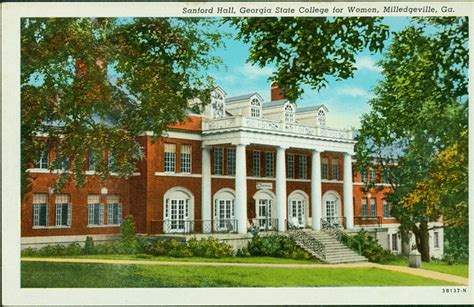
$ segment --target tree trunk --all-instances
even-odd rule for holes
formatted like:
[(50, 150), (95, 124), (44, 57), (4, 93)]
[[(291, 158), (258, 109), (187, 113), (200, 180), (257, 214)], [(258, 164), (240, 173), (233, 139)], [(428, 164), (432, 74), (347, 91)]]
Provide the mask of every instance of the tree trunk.
[(401, 235), (402, 251), (402, 255), (407, 256), (408, 256), (411, 251), (411, 244), (410, 240), (411, 234), (403, 231), (401, 231)]
[(426, 262), (430, 262), (429, 241), (428, 222), (426, 221), (421, 221), (418, 227), (414, 225), (412, 228), (413, 233), (415, 234), (415, 238), (418, 251), (420, 252), (422, 261)]

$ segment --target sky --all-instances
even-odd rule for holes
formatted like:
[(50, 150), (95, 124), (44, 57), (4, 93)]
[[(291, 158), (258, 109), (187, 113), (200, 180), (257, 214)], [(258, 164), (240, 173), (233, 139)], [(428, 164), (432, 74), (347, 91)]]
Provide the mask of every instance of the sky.
[[(327, 117), (327, 126), (335, 128), (360, 128), (360, 116), (371, 109), (367, 102), (373, 95), (371, 91), (376, 85), (381, 76), (381, 70), (376, 63), (382, 58), (382, 54), (371, 54), (367, 49), (356, 56), (356, 70), (353, 78), (337, 82), (329, 77), (329, 85), (318, 92), (308, 87), (304, 87), (305, 93), (297, 102), (297, 106), (304, 106), (324, 104), (329, 110)], [(224, 89), (229, 97), (254, 92), (258, 92), (266, 102), (270, 100), (270, 82), (267, 78), (273, 73), (273, 67), (260, 68), (246, 63), (249, 52), (249, 46), (240, 41), (230, 38), (225, 40), (226, 46), (216, 50), (215, 54), (221, 57), (226, 65), (210, 71), (211, 75), (216, 79), (217, 85)], [(409, 24), (410, 19), (406, 17), (386, 17), (383, 22), (390, 27), (390, 31), (399, 31)], [(230, 27), (224, 27), (224, 31), (235, 33)], [(390, 45), (390, 38), (386, 45)]]

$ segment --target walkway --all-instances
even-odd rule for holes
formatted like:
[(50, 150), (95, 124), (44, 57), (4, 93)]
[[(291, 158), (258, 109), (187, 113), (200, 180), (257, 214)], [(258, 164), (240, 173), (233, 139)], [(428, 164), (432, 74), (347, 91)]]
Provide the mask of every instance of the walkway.
[(276, 264), (254, 263), (230, 263), (208, 262), (191, 262), (169, 261), (125, 260), (103, 259), (58, 258), (44, 258), (22, 257), (20, 261), (41, 262), (76, 263), (110, 264), (133, 265), (150, 265), (173, 266), (212, 266), (235, 267), (254, 267), (277, 268), (363, 268), (375, 268), (398, 272), (434, 279), (466, 285), (468, 285), (468, 278), (432, 271), (401, 266), (389, 265), (383, 265), (375, 263), (366, 262), (358, 263), (336, 264)]

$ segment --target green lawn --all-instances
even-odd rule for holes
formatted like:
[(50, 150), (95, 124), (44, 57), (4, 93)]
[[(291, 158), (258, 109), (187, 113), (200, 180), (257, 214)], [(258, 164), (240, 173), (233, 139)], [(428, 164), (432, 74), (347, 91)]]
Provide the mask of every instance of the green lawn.
[[(312, 264), (321, 263), (317, 260), (301, 260), (280, 258), (268, 257), (235, 257), (213, 258), (192, 257), (178, 258), (163, 256), (153, 256), (144, 254), (132, 255), (122, 255), (113, 254), (109, 255), (91, 255), (69, 256), (56, 256), (53, 258), (69, 258), (92, 259), (103, 259), (126, 260), (158, 261), (183, 262), (209, 262), (232, 263), (258, 263), (281, 264)], [(49, 257), (41, 257), (45, 259)]]
[[(434, 271), (449, 274), (468, 278), (468, 273), (469, 269), (468, 264), (454, 264), (450, 265), (444, 262), (440, 261), (432, 261), (430, 262), (422, 262), (422, 269)], [(407, 266), (408, 264), (408, 260), (402, 257), (397, 260), (390, 261), (384, 264), (392, 265)]]
[(131, 265), (102, 264), (54, 263), (36, 262), (22, 262), (21, 269), (21, 287), (26, 288), (71, 288), (82, 287), (86, 288), (131, 287), (295, 287), (338, 286), (435, 286), (456, 285), (451, 283), (395, 272), (372, 268), (358, 268), (344, 269), (320, 268), (314, 269), (306, 268), (296, 269), (274, 268), (222, 267)]

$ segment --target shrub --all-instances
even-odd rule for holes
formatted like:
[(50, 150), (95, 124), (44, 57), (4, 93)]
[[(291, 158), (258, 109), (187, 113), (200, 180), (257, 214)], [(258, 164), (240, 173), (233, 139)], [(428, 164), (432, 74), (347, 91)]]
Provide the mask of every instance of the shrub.
[(146, 252), (156, 256), (168, 256), (180, 258), (185, 257), (190, 257), (194, 256), (198, 257), (213, 258), (229, 257), (233, 256), (233, 252), (232, 248), (229, 244), (220, 242), (216, 239), (211, 237), (206, 239), (204, 238), (198, 241), (195, 237), (186, 242), (182, 242), (175, 240), (159, 240), (153, 243), (148, 243), (150, 244)]
[(368, 232), (362, 229), (356, 235), (352, 236), (347, 236), (343, 238), (343, 242), (349, 247), (355, 251), (366, 257), (370, 262), (376, 262), (378, 263), (382, 261), (388, 252), (383, 249), (378, 243), (376, 239), (369, 235)]
[(291, 239), (286, 236), (278, 235), (274, 235), (266, 236), (262, 237), (256, 234), (249, 243), (247, 247), (242, 249), (237, 252), (237, 255), (252, 256), (265, 256), (281, 258), (302, 259), (312, 259), (311, 255), (297, 246)]
[(107, 243), (95, 244), (94, 249), (95, 254), (119, 254), (123, 253), (123, 249), (121, 243), (119, 242), (111, 242)]
[(121, 248), (123, 253), (131, 254), (136, 253), (137, 249), (137, 241), (134, 221), (132, 216), (128, 215), (122, 222), (121, 227)]
[(84, 253), (88, 255), (94, 254), (95, 252), (94, 244), (93, 239), (91, 236), (87, 236), (85, 242), (84, 249)]

